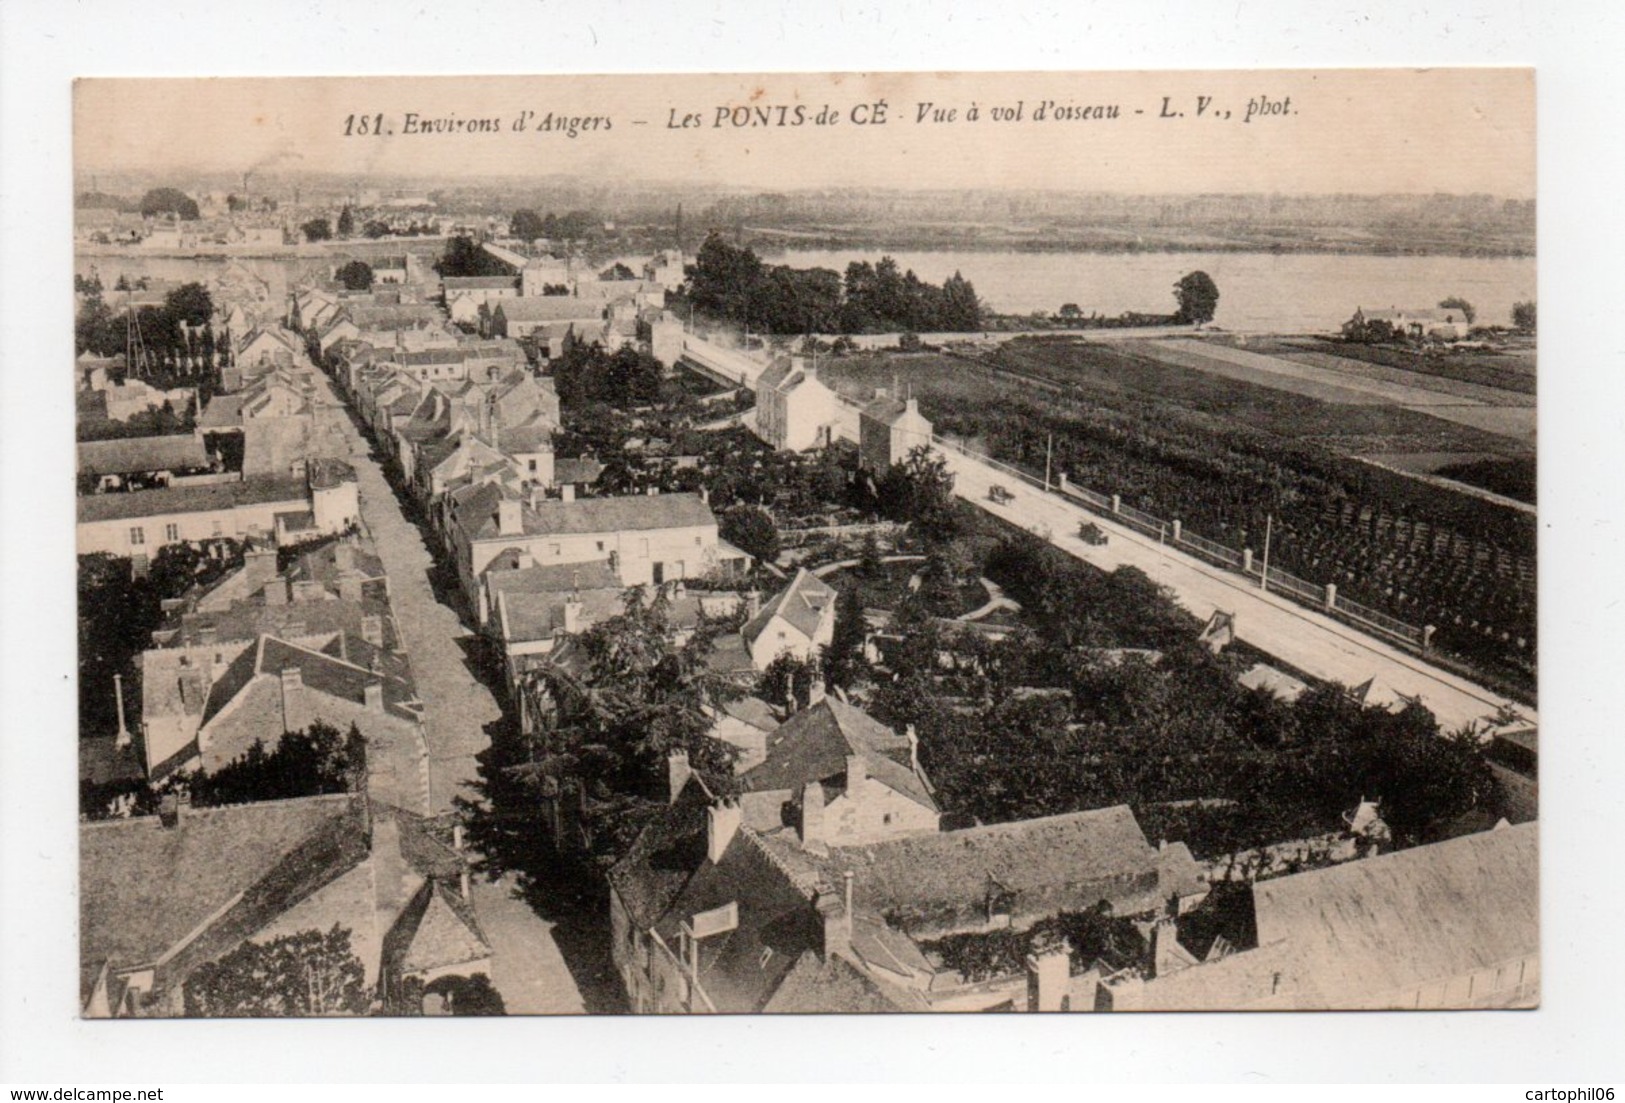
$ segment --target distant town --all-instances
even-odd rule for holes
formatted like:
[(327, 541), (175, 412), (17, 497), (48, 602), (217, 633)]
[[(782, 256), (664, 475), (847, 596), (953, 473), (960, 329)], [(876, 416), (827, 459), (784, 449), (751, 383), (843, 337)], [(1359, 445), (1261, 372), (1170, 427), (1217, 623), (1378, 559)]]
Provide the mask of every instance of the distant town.
[[(81, 1010), (88, 1017), (1466, 1008), (1539, 1004), (1535, 488), (1536, 303), (1517, 262), (1531, 247), (1533, 204), (1472, 197), (1145, 199), (959, 195), (960, 229), (928, 228), (942, 196), (604, 194), (343, 184), (268, 172), (205, 182), (80, 178), (75, 214)], [(1062, 229), (1034, 236), (1019, 225), (1038, 210)], [(1161, 237), (1111, 234), (1142, 219)], [(1097, 302), (1092, 279), (1130, 289)]]

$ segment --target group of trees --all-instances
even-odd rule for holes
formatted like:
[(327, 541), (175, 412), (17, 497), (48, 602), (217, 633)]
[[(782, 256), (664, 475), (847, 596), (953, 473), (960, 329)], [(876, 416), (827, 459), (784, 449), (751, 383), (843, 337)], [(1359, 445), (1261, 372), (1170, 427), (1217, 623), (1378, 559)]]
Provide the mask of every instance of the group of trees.
[(595, 404), (604, 404), (624, 409), (653, 402), (659, 397), (664, 373), (661, 365), (649, 355), (631, 346), (624, 346), (613, 352), (607, 352), (600, 343), (574, 342), (552, 364), (552, 376), (562, 407), (583, 407)]
[(211, 773), (195, 772), (183, 781), (195, 806), (214, 806), (296, 798), (325, 794), (362, 791), (366, 770), (366, 741), (354, 723), (346, 734), (324, 721), (316, 720), (306, 730), (284, 734), (274, 747), (269, 749), (258, 739), (241, 755)]
[(171, 187), (160, 187), (147, 191), (140, 202), (139, 210), (142, 216), (148, 218), (172, 215), (184, 221), (196, 220), (201, 216), (196, 202), (179, 190)]
[(752, 329), (777, 334), (970, 331), (981, 328), (981, 309), (972, 285), (957, 273), (940, 287), (920, 280), (912, 271), (902, 272), (892, 258), (884, 257), (876, 264), (852, 262), (844, 276), (826, 268), (799, 269), (781, 265), (767, 265), (749, 248), (731, 246), (716, 232), (706, 239), (689, 271), (688, 295), (696, 308)]
[(510, 222), (511, 236), (527, 241), (540, 239), (574, 241), (586, 238), (603, 226), (603, 220), (588, 210), (571, 210), (561, 216), (551, 212), (541, 215), (533, 209), (526, 208), (515, 211)]
[(365, 985), (365, 967), (352, 948), (352, 932), (336, 923), (329, 931), (309, 930), (278, 937), (264, 943), (244, 942), (237, 949), (194, 970), (183, 986), (184, 1011), (187, 1017), (293, 1017), (366, 1014), (371, 1000)]
[[(134, 308), (139, 335), (148, 360), (147, 371), (154, 386), (193, 385), (201, 387), (206, 400), (218, 384), (218, 370), (230, 364), (231, 344), (228, 336), (217, 339), (211, 321), (214, 309), (210, 292), (201, 283), (187, 283), (169, 292), (161, 306), (144, 305)], [(117, 309), (105, 299), (98, 280), (75, 282), (85, 293), (75, 321), (75, 352), (107, 357), (128, 353), (131, 333), (126, 308)], [(136, 370), (132, 362), (126, 370)]]
[(444, 252), (434, 266), (435, 271), (443, 278), (494, 276), (511, 275), (511, 269), (480, 246), (473, 238), (466, 235), (458, 235), (449, 239)]
[(370, 291), (374, 282), (374, 271), (364, 260), (355, 259), (338, 268), (334, 276), (346, 289), (354, 291)]

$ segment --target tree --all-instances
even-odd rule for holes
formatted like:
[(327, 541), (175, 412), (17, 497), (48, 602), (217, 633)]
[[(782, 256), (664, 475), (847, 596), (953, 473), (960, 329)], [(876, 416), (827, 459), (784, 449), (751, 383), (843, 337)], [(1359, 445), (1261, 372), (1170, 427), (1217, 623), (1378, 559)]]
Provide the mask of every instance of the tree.
[(1476, 313), (1471, 303), (1459, 296), (1451, 296), (1439, 302), (1438, 307), (1445, 310), (1460, 310), (1467, 324), (1470, 325), (1475, 321)]
[(1532, 333), (1536, 331), (1536, 301), (1522, 301), (1514, 304), (1511, 317), (1513, 325), (1521, 332)]
[(923, 444), (915, 447), (883, 476), (879, 486), (880, 507), (883, 513), (895, 520), (912, 523), (931, 539), (950, 539), (957, 527), (953, 495), (954, 475), (948, 471), (945, 457), (933, 454), (929, 446)]
[(514, 212), (510, 224), (510, 232), (512, 236), (528, 242), (549, 236), (546, 231), (543, 219), (534, 209), (521, 209)]
[(173, 318), (193, 328), (206, 325), (213, 317), (214, 309), (210, 293), (202, 283), (191, 282), (186, 284), (166, 294), (165, 307)]
[(835, 622), (831, 640), (823, 655), (823, 668), (826, 681), (832, 687), (849, 689), (864, 678), (870, 669), (865, 649), (869, 634), (859, 590), (853, 586), (838, 590)]
[(368, 220), (364, 225), (362, 231), (364, 237), (371, 239), (378, 239), (389, 235), (391, 231), (389, 225), (379, 220)]
[(816, 660), (799, 658), (785, 651), (771, 661), (761, 674), (754, 690), (754, 696), (777, 705), (788, 705), (793, 712), (810, 706), (812, 688), (822, 677), (821, 664)]
[(354, 291), (370, 291), (374, 282), (374, 275), (372, 267), (362, 260), (357, 259), (349, 262), (338, 269), (335, 274), (335, 278), (348, 289)]
[(140, 205), (140, 213), (147, 218), (163, 215), (174, 215), (183, 220), (198, 220), (199, 210), (196, 202), (177, 189), (169, 187), (161, 187), (150, 190), (144, 195)]
[(337, 221), (336, 232), (338, 237), (347, 239), (354, 236), (355, 226), (355, 219), (351, 208), (347, 205), (342, 208)]
[(461, 235), (451, 238), (447, 243), (446, 250), (434, 266), (437, 273), (443, 277), (470, 277), (507, 275), (512, 273), (506, 265), (484, 249), (469, 236)]
[(739, 503), (726, 511), (719, 526), (719, 536), (763, 563), (770, 563), (777, 559), (780, 551), (780, 538), (778, 530), (770, 514), (759, 506)]
[(353, 951), (350, 931), (336, 924), (325, 935), (316, 929), (283, 936), (266, 943), (246, 942), (224, 957), (197, 968), (184, 984), (184, 1006), (187, 1017), (281, 1017), (364, 1014), (370, 1002), (364, 985), (365, 967)]
[(313, 242), (330, 240), (333, 236), (331, 225), (327, 219), (319, 218), (302, 223), (301, 230), (308, 242)]
[(257, 739), (242, 755), (209, 774), (193, 774), (187, 781), (194, 805), (204, 807), (354, 791), (360, 790), (366, 769), (366, 741), (353, 722), (347, 735), (319, 719), (303, 731), (284, 734), (273, 749), (267, 750), (263, 742)]
[(1185, 275), (1173, 286), (1178, 307), (1175, 318), (1181, 324), (1201, 324), (1213, 320), (1220, 295), (1215, 283), (1206, 272), (1198, 270)]

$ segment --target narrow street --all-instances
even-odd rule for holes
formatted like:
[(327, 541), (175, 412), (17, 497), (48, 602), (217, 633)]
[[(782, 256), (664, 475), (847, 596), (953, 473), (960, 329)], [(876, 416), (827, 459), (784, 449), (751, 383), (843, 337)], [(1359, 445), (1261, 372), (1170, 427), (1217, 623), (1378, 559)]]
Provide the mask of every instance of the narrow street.
[[(319, 371), (316, 376), (324, 405), (317, 417), (320, 446), (344, 456), (357, 472), (362, 516), (389, 579), (392, 609), (425, 709), (425, 732), (429, 749), (431, 810), (436, 816), (454, 811), (456, 797), (478, 799), (470, 784), (479, 778), (478, 757), (504, 722), (503, 709), (476, 671), (476, 639), (436, 591), (437, 566), (422, 532), (409, 520), (381, 468), (328, 378)], [(492, 883), (476, 877), (472, 889), (476, 916), (493, 950), (492, 980), (510, 1014), (580, 1014), (588, 1004), (555, 934), (558, 925), (542, 918), (522, 897), (511, 873)], [(592, 960), (594, 973), (602, 972), (593, 959), (568, 940), (574, 959)]]

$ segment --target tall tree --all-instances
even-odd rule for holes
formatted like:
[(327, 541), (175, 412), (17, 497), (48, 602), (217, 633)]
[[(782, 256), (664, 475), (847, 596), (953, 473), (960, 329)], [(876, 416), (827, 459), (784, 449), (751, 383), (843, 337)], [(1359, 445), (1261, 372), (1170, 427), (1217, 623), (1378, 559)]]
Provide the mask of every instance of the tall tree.
[(333, 236), (331, 225), (327, 219), (323, 218), (309, 220), (301, 225), (301, 230), (308, 242), (314, 242), (330, 240)]
[(170, 292), (165, 297), (165, 307), (174, 318), (190, 327), (204, 326), (211, 321), (214, 309), (211, 294), (202, 283), (190, 282)]
[(337, 237), (345, 239), (353, 237), (355, 229), (355, 218), (350, 206), (345, 205), (339, 214), (336, 227)]
[(184, 1006), (187, 1017), (285, 1017), (364, 1014), (370, 1004), (364, 984), (365, 968), (352, 949), (351, 931), (336, 924), (326, 933), (311, 929), (262, 943), (246, 942), (227, 955), (194, 971), (184, 985)]
[(370, 291), (374, 282), (374, 271), (365, 261), (357, 259), (345, 264), (335, 272), (335, 278), (348, 289), (354, 291)]
[(826, 680), (831, 687), (849, 689), (865, 678), (869, 669), (869, 662), (865, 653), (868, 631), (859, 590), (855, 587), (844, 587), (837, 592), (836, 615), (832, 638), (823, 655), (823, 668)]
[(1182, 324), (1199, 324), (1213, 320), (1220, 295), (1216, 284), (1205, 271), (1192, 271), (1175, 283), (1174, 288), (1177, 305), (1176, 320)]
[(140, 202), (140, 212), (144, 218), (165, 215), (174, 215), (183, 220), (196, 220), (200, 217), (197, 203), (179, 190), (171, 187), (161, 187), (147, 191)]
[(548, 236), (542, 217), (534, 209), (521, 209), (514, 212), (510, 224), (510, 232), (512, 236), (525, 241), (531, 241)]
[(761, 563), (770, 563), (777, 559), (780, 551), (780, 535), (771, 515), (759, 506), (738, 503), (724, 513), (719, 526), (719, 536), (750, 555)]

